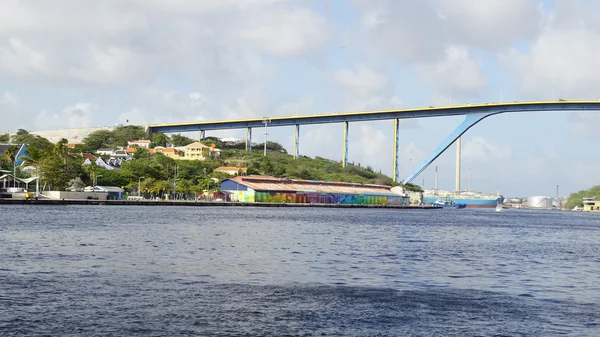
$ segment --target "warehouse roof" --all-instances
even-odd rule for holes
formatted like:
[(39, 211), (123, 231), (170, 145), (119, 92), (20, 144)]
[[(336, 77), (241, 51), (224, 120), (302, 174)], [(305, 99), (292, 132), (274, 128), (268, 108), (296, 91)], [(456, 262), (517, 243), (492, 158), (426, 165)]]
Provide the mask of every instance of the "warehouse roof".
[(256, 191), (292, 191), (312, 193), (327, 193), (377, 195), (392, 195), (397, 196), (398, 194), (392, 192), (390, 186), (370, 184), (366, 184), (339, 182), (305, 180), (282, 178), (278, 178), (266, 176), (239, 176), (229, 179), (248, 187)]

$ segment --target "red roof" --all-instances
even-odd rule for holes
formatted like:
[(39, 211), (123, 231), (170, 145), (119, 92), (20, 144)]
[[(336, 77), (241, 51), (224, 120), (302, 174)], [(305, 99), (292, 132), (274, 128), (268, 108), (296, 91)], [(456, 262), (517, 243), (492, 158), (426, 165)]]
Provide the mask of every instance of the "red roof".
[(239, 171), (241, 170), (243, 172), (247, 171), (247, 168), (243, 167), (219, 167), (214, 170), (216, 171)]
[(355, 194), (369, 193), (386, 194), (395, 194), (391, 192), (391, 186), (341, 182), (316, 181), (282, 178), (278, 178), (267, 176), (237, 176), (229, 179), (258, 191), (305, 191), (309, 191), (321, 193), (332, 193)]
[(85, 158), (89, 159), (93, 161), (97, 160), (97, 157), (91, 154), (87, 153), (82, 153), (82, 156)]

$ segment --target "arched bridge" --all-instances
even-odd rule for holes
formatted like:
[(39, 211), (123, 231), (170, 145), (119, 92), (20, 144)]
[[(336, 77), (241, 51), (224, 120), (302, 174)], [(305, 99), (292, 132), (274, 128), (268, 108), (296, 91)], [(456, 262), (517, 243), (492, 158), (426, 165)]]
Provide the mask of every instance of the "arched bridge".
[(299, 157), (299, 129), (301, 125), (336, 123), (343, 123), (343, 142), (342, 163), (345, 167), (348, 162), (348, 139), (349, 123), (356, 122), (388, 120), (394, 120), (393, 175), (394, 181), (398, 181), (399, 129), (399, 119), (440, 117), (464, 115), (465, 119), (425, 160), (411, 175), (404, 179), (402, 183), (410, 183), (463, 134), (470, 128), (485, 118), (499, 113), (520, 112), (576, 110), (582, 111), (591, 110), (600, 110), (600, 100), (582, 100), (574, 101), (560, 100), (553, 101), (512, 102), (502, 103), (472, 104), (463, 105), (404, 109), (369, 111), (321, 114), (283, 117), (269, 117), (234, 120), (161, 124), (148, 125), (147, 129), (150, 134), (157, 132), (169, 133), (199, 131), (202, 139), (206, 131), (230, 129), (247, 129), (246, 149), (251, 150), (252, 134), (252, 128), (294, 126), (294, 157)]

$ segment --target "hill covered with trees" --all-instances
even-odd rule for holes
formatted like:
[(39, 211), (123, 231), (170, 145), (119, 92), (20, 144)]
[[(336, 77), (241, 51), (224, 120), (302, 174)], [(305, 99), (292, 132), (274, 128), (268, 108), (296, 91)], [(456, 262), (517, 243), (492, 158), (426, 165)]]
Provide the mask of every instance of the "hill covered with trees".
[(585, 197), (596, 198), (600, 198), (600, 185), (598, 185), (586, 190), (582, 190), (571, 194), (563, 207), (566, 209), (571, 209), (577, 206), (583, 206), (583, 198)]
[[(74, 148), (68, 148), (66, 138), (54, 144), (41, 137), (32, 135), (24, 130), (10, 141), (14, 143), (25, 143), (29, 145), (29, 157), (25, 165), (33, 166), (40, 175), (43, 183), (49, 188), (62, 190), (70, 186), (75, 179), (79, 179), (85, 185), (92, 185), (95, 181), (97, 185), (120, 186), (135, 192), (140, 184), (142, 191), (150, 196), (162, 196), (166, 194), (176, 194), (182, 196), (201, 193), (206, 190), (219, 189), (219, 180), (229, 176), (213, 170), (220, 166), (248, 167), (248, 175), (260, 175), (311, 180), (338, 181), (369, 184), (396, 185), (391, 178), (375, 171), (372, 167), (352, 164), (343, 168), (340, 162), (319, 157), (311, 158), (303, 156), (295, 160), (282, 145), (275, 142), (267, 142), (267, 156), (262, 155), (264, 144), (253, 144), (253, 150), (246, 152), (244, 143), (234, 142), (225, 142), (217, 138), (208, 138), (201, 141), (207, 145), (215, 144), (221, 151), (221, 157), (204, 161), (172, 159), (159, 153), (150, 155), (147, 150), (138, 148), (133, 160), (125, 161), (119, 169), (109, 170), (97, 165), (82, 165), (84, 159), (81, 153), (92, 153), (101, 148), (115, 148), (127, 145), (127, 141), (143, 139), (145, 135), (142, 128), (137, 126), (122, 126), (112, 131), (102, 130), (93, 132)], [(195, 141), (193, 139), (180, 135), (166, 135), (159, 133), (152, 136), (151, 147), (162, 146), (185, 146)], [(0, 162), (0, 168), (11, 170), (14, 159), (5, 155)], [(407, 185), (408, 190), (421, 190), (419, 186)], [(27, 173), (19, 171), (18, 176), (27, 177)]]

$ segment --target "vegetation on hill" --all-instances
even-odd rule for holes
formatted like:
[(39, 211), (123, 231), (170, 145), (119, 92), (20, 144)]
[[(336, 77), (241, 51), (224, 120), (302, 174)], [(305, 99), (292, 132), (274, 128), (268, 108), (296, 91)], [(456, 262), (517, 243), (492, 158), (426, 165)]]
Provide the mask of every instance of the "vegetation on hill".
[(350, 165), (344, 168), (339, 162), (319, 157), (312, 159), (306, 156), (302, 156), (296, 160), (290, 155), (277, 152), (269, 152), (267, 157), (263, 156), (263, 152), (257, 146), (252, 151), (248, 152), (244, 150), (222, 150), (222, 159), (227, 162), (241, 166), (248, 167), (251, 173), (280, 177), (310, 180), (337, 181), (370, 184), (394, 185), (392, 179), (382, 174), (376, 172), (370, 167), (363, 168), (357, 165)]
[(118, 126), (113, 130), (98, 130), (91, 133), (83, 139), (81, 150), (84, 152), (92, 152), (102, 148), (107, 148), (114, 149), (118, 147), (123, 147), (127, 146), (128, 141), (141, 140), (146, 139), (147, 134), (142, 126), (128, 125), (126, 126)]
[(577, 206), (583, 206), (583, 198), (585, 197), (596, 198), (600, 198), (600, 184), (587, 190), (583, 190), (575, 193), (572, 193), (563, 207), (566, 209), (571, 209)]
[[(25, 132), (15, 136), (29, 145), (29, 158), (23, 158), (27, 166), (32, 166), (40, 175), (45, 188), (63, 190), (69, 187), (70, 182), (79, 178), (87, 185), (121, 186), (136, 194), (139, 185), (147, 197), (162, 196), (169, 193), (172, 197), (197, 195), (205, 191), (219, 188), (219, 180), (230, 176), (224, 173), (214, 172), (215, 167), (224, 166), (248, 167), (248, 175), (260, 175), (311, 180), (338, 181), (368, 184), (396, 185), (391, 178), (377, 172), (371, 167), (351, 164), (344, 168), (339, 162), (319, 157), (313, 159), (303, 156), (295, 160), (281, 145), (275, 142), (267, 142), (267, 156), (263, 155), (264, 144), (255, 144), (252, 151), (245, 151), (245, 144), (237, 142), (224, 142), (217, 138), (208, 138), (201, 141), (207, 145), (216, 144), (221, 150), (221, 158), (203, 161), (175, 160), (158, 153), (151, 155), (144, 149), (138, 149), (133, 160), (124, 162), (120, 169), (108, 170), (95, 164), (82, 165), (84, 159), (81, 155), (82, 149), (92, 153), (99, 148), (123, 146), (129, 140), (141, 140), (140, 127), (127, 126), (118, 128), (113, 131), (102, 130), (94, 132), (84, 139), (84, 144), (74, 149), (69, 149), (65, 138), (54, 145), (43, 138)], [(186, 145), (195, 140), (179, 135), (166, 136), (158, 133), (153, 136), (151, 145), (162, 146), (169, 144)], [(5, 156), (0, 161), (0, 168), (10, 170), (15, 159)], [(406, 189), (419, 191), (421, 187), (409, 184)], [(18, 176), (27, 177), (27, 173), (19, 172)]]

